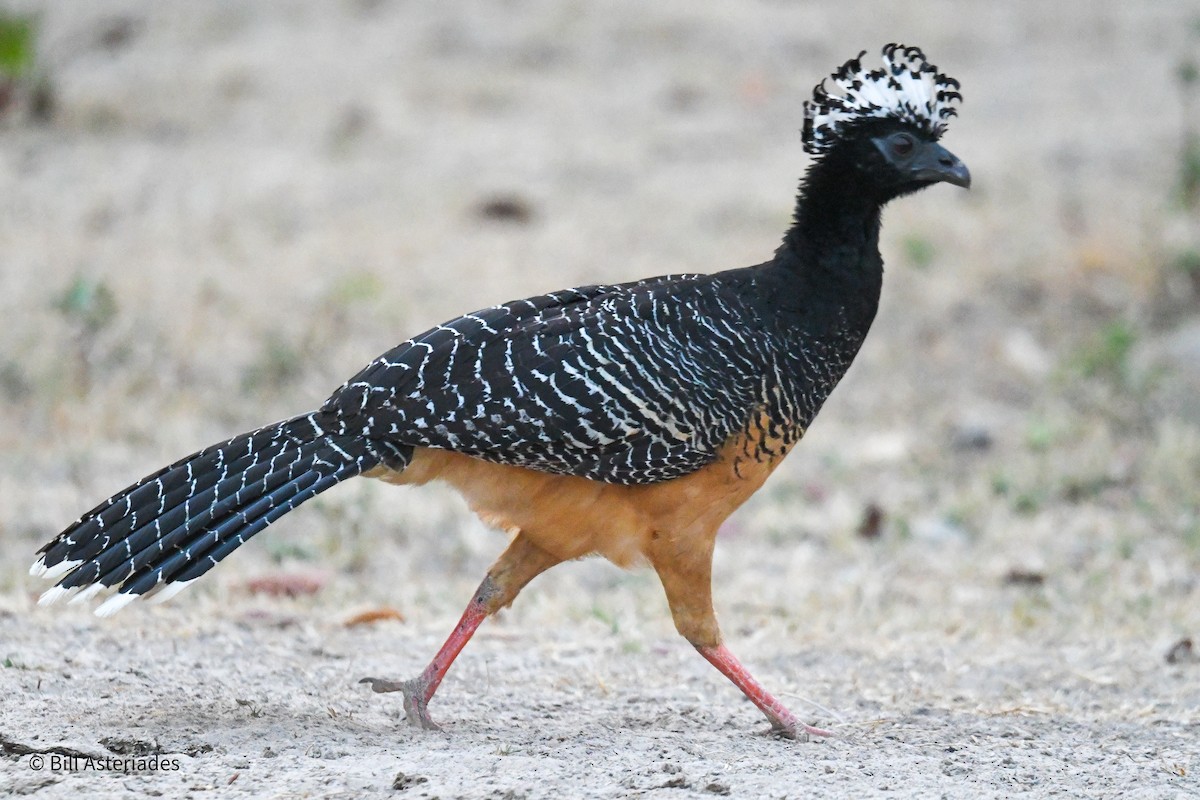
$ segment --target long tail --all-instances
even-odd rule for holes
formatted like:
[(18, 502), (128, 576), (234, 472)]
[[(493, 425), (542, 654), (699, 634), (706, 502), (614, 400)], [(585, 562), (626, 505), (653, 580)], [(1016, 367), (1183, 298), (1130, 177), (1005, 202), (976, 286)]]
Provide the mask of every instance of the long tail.
[(115, 586), (117, 591), (96, 609), (97, 616), (109, 616), (137, 598), (153, 595), (156, 602), (166, 600), (200, 577), (245, 541), (300, 504), (332, 486), (386, 461), (392, 468), (404, 468), (412, 450), (343, 433), (336, 421), (319, 412), (276, 423), (199, 451), (135, 483), (88, 512), (42, 548), (30, 574), (59, 580), (38, 602), (44, 606), (72, 593), (77, 603)]

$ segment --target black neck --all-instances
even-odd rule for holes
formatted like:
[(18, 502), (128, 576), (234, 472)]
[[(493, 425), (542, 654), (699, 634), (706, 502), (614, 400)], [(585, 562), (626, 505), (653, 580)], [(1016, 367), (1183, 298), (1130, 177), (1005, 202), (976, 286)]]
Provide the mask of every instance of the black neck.
[(796, 204), (793, 224), (784, 238), (783, 248), (793, 251), (806, 266), (839, 272), (881, 266), (878, 250), (881, 209), (886, 200), (878, 196), (876, 187), (863, 183), (860, 172), (831, 159), (832, 153), (811, 166), (802, 183)]
[(845, 161), (841, 154), (834, 150), (811, 165), (802, 182), (795, 209), (794, 221), (776, 255), (776, 263), (796, 275), (805, 285), (802, 294), (827, 297), (832, 306), (840, 307), (855, 327), (861, 326), (863, 335), (875, 314), (881, 293), (883, 266), (879, 251), (881, 208), (888, 198), (880, 196), (880, 188), (865, 181), (862, 171)]

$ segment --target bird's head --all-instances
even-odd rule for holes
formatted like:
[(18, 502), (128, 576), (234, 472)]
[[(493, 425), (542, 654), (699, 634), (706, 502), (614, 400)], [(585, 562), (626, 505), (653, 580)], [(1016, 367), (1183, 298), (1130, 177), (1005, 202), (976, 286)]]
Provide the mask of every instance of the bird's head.
[(874, 187), (885, 201), (941, 181), (969, 188), (970, 174), (965, 164), (938, 143), (950, 117), (957, 114), (953, 104), (961, 101), (958, 81), (939, 72), (917, 47), (889, 44), (882, 49), (882, 64), (874, 69), (863, 63), (865, 50), (815, 87), (812, 100), (805, 103), (804, 148), (857, 184)]

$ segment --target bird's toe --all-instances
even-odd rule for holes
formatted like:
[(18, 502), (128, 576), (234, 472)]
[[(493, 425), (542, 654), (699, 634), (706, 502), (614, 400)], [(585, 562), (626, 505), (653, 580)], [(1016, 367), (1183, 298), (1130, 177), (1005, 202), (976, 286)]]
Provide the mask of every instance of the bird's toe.
[(359, 684), (370, 684), (372, 691), (376, 693), (385, 693), (399, 691), (404, 691), (405, 682), (371, 677), (365, 677), (359, 680)]

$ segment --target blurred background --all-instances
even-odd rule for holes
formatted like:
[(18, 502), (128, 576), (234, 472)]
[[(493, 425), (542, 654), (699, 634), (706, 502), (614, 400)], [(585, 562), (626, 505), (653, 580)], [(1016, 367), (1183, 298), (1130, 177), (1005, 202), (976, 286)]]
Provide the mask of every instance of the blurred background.
[[(737, 2), (521, 0), (427, 4), (389, 0), (165, 3), (109, 0), (88, 3), (0, 2), (0, 606), (33, 627), (86, 618), (74, 609), (28, 614), (41, 587), (24, 573), (37, 548), (88, 507), (166, 462), (242, 430), (316, 407), (341, 381), (396, 342), (463, 311), (566, 286), (743, 266), (769, 258), (789, 220), (796, 185), (807, 164), (798, 133), (813, 84), (859, 51), (895, 41), (918, 45), (962, 85), (965, 101), (943, 142), (972, 168), (970, 192), (940, 185), (885, 211), (883, 308), (861, 356), (801, 446), (721, 536), (716, 594), (729, 634), (761, 659), (823, 649), (821, 696), (846, 707), (868, 678), (836, 684), (838, 657), (957, 658), (997, 670), (949, 680), (945, 693), (1022, 691), (996, 672), (1012, 661), (1054, 671), (1065, 646), (1089, 664), (1155, 663), (1200, 626), (1200, 8), (1193, 2)], [(332, 617), (363, 604), (389, 604), (439, 630), (451, 621), (503, 543), (445, 490), (401, 490), (360, 481), (318, 498), (273, 527), (161, 614), (239, 614), (263, 601)], [(592, 562), (561, 567), (518, 601), (509, 618), (636, 651), (675, 635), (653, 576)], [(264, 600), (247, 588), (257, 577), (315, 574), (311, 597)], [(123, 625), (151, 625), (144, 610)], [(1129, 713), (1120, 702), (1094, 713)]]

